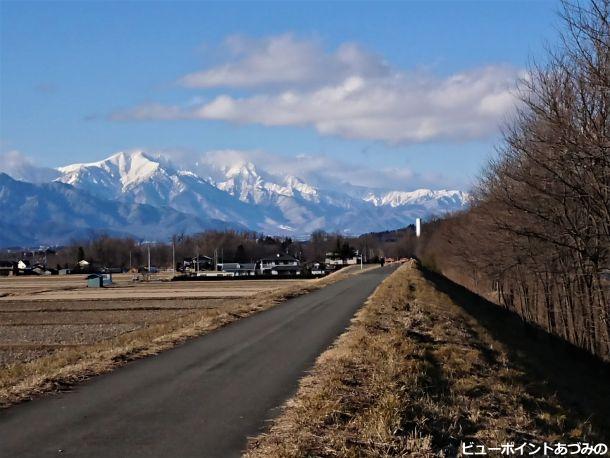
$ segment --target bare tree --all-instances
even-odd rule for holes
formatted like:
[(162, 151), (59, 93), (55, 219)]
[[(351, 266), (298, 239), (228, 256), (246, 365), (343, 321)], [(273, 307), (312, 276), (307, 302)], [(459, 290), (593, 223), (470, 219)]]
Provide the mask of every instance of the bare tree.
[[(603, 274), (609, 267), (610, 229), (610, 51), (609, 0), (594, 0), (586, 5), (565, 3), (562, 16), (565, 26), (559, 49), (549, 52), (547, 63), (532, 65), (527, 77), (521, 83), (521, 102), (514, 120), (504, 128), (504, 139), (498, 150), (498, 158), (489, 164), (474, 192), (475, 200), (471, 210), (457, 219), (442, 223), (437, 239), (442, 239), (451, 260), (441, 260), (444, 269), (470, 273), (471, 278), (461, 280), (482, 292), (494, 291), (499, 301), (525, 318), (606, 359), (610, 359), (610, 312), (608, 286)], [(447, 227), (458, 226), (461, 236), (449, 241)]]

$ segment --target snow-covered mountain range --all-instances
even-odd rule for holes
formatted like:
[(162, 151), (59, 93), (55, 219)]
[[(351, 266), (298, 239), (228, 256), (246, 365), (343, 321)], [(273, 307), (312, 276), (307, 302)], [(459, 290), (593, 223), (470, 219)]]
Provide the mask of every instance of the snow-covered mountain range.
[[(462, 209), (467, 204), (468, 195), (461, 191), (419, 189), (412, 192), (371, 189), (333, 183), (326, 186), (314, 186), (295, 176), (280, 176), (268, 172), (247, 161), (220, 163), (190, 169), (174, 166), (170, 160), (141, 152), (120, 152), (98, 162), (60, 167), (53, 174), (45, 173), (54, 181), (46, 183), (23, 183), (0, 173), (0, 214), (11, 215), (10, 222), (3, 217), (0, 226), (0, 245), (26, 243), (63, 243), (85, 231), (127, 234), (142, 238), (165, 238), (174, 233), (190, 233), (210, 228), (230, 227), (258, 231), (274, 235), (305, 236), (317, 229), (352, 234), (400, 228), (413, 223), (416, 217), (428, 217)], [(27, 180), (23, 174), (16, 178)]]

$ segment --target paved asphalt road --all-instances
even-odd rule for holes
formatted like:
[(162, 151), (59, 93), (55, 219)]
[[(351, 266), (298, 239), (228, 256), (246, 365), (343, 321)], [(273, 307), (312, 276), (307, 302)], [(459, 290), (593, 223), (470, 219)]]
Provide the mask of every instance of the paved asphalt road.
[(219, 330), (152, 357), (132, 362), (114, 372), (97, 377), (67, 392), (22, 404), (0, 411), (0, 457), (60, 456), (99, 457), (221, 457), (239, 456), (249, 436), (256, 435), (265, 425), (266, 421), (277, 414), (282, 403), (295, 392), (299, 380), (321, 354), (349, 324), (350, 319), (376, 287), (395, 268), (387, 266), (336, 283), (306, 295), (292, 299), (277, 307), (240, 320)]

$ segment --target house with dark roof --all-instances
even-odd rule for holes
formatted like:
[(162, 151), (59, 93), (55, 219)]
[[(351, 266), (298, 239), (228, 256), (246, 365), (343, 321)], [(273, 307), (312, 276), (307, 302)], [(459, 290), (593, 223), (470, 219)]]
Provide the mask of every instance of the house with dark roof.
[(11, 261), (8, 261), (0, 260), (0, 276), (10, 276), (15, 275), (17, 271), (17, 267), (15, 262)]
[(182, 263), (182, 266), (179, 267), (179, 270), (183, 272), (192, 273), (201, 271), (214, 270), (214, 261), (211, 257), (201, 255), (191, 258), (185, 258)]
[(272, 257), (260, 259), (257, 263), (256, 271), (260, 275), (293, 276), (301, 275), (302, 269), (300, 261), (296, 258), (287, 254), (279, 254), (275, 257)]

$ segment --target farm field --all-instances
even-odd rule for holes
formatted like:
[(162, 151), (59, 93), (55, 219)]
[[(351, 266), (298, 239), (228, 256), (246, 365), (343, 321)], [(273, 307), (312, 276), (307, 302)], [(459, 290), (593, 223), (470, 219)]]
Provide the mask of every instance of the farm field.
[(0, 278), (0, 334), (0, 366), (17, 362), (29, 361), (65, 348), (74, 348), (93, 345), (101, 341), (153, 325), (172, 321), (190, 315), (237, 305), (247, 297), (303, 283), (297, 280), (261, 281), (236, 280), (232, 281), (206, 281), (172, 282), (162, 279), (145, 282), (133, 282), (130, 274), (113, 275), (114, 286), (104, 288), (86, 288), (84, 275), (39, 277), (35, 276)]
[(102, 288), (86, 288), (86, 275), (0, 277), (0, 303), (20, 301), (30, 302), (64, 300), (144, 299), (187, 298), (220, 298), (249, 296), (295, 282), (300, 280), (262, 280), (252, 281), (246, 280), (170, 282), (171, 274), (156, 274), (150, 282), (133, 281), (134, 274), (113, 274), (113, 286)]
[[(147, 282), (133, 282), (130, 274), (113, 275), (114, 286), (104, 288), (86, 288), (85, 276), (14, 277), (0, 278), (0, 382), (0, 406), (27, 399), (35, 393), (56, 389), (57, 385), (73, 383), (85, 377), (108, 371), (128, 360), (156, 353), (188, 338), (203, 334), (240, 318), (270, 307), (286, 299), (320, 288), (327, 284), (361, 272), (358, 267), (349, 267), (321, 279), (305, 279), (198, 281), (171, 282), (167, 277)], [(375, 266), (366, 266), (365, 271)]]

